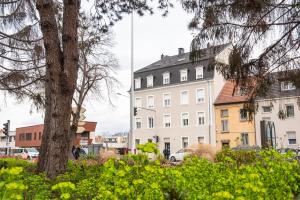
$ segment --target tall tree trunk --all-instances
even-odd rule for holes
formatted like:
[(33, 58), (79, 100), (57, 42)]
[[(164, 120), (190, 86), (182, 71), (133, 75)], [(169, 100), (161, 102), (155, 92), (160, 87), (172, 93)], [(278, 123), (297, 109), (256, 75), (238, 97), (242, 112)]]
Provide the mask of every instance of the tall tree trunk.
[(45, 172), (49, 178), (54, 178), (59, 174), (63, 173), (67, 170), (68, 153), (70, 150), (70, 120), (72, 99), (77, 79), (78, 52), (77, 33), (77, 25), (79, 5), (78, 0), (64, 0), (62, 44), (61, 46), (57, 24), (55, 16), (55, 6), (52, 0), (37, 0), (37, 6), (40, 16), (40, 24), (43, 35), (45, 51), (46, 51), (46, 74), (45, 91), (46, 103), (44, 125), (44, 131), (41, 144), (40, 155), (37, 170), (40, 172)]

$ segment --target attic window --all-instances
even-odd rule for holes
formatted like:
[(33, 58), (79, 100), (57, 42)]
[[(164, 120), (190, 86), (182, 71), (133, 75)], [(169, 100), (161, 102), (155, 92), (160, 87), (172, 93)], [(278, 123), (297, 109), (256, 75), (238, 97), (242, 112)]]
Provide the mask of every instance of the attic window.
[(281, 81), (281, 91), (293, 90), (296, 89), (296, 88), (293, 83), (287, 81), (283, 81), (282, 83)]

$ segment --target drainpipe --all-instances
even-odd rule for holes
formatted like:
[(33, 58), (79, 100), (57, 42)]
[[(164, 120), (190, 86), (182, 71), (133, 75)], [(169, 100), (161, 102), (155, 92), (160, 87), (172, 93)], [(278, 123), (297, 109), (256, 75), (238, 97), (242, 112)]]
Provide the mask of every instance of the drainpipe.
[(209, 128), (208, 126), (209, 130), (209, 144), (212, 144), (211, 137), (211, 127), (212, 119), (211, 106), (212, 108), (211, 103), (211, 97), (212, 99), (211, 94), (211, 83), (208, 79), (207, 83), (208, 81), (208, 98), (209, 96), (208, 101), (208, 107), (209, 123)]

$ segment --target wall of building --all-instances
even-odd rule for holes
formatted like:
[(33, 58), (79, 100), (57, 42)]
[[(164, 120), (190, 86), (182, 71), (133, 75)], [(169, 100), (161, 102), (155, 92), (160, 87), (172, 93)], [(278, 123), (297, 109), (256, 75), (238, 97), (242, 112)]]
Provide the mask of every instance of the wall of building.
[[(216, 121), (215, 119), (216, 125), (216, 143), (217, 149), (221, 149), (222, 147), (222, 141), (229, 141), (230, 148), (242, 145), (241, 140), (241, 133), (248, 133), (248, 141), (250, 146), (256, 145), (255, 132), (255, 128), (254, 121), (242, 120), (240, 118), (240, 111), (243, 107), (243, 103), (238, 103), (240, 104), (233, 104), (219, 105), (215, 106), (215, 115)], [(222, 118), (223, 119), (227, 119), (228, 121), (228, 132), (222, 132), (221, 123)], [(221, 110), (225, 110), (227, 109), (228, 111), (228, 117), (221, 117)]]
[[(300, 101), (300, 97), (289, 97), (285, 98), (278, 98), (271, 100), (261, 100), (257, 101), (258, 106), (258, 110), (255, 116), (255, 121), (257, 138), (257, 144), (261, 146), (261, 139), (260, 120), (266, 120), (273, 121), (275, 125), (276, 137), (277, 148), (300, 148), (300, 104), (299, 106)], [(287, 118), (283, 120), (278, 118), (278, 112), (281, 107), (284, 111), (286, 105), (294, 105), (294, 117)], [(296, 132), (296, 145), (289, 145), (287, 132)], [(273, 105), (271, 112), (267, 113), (263, 112), (262, 106), (269, 106)]]
[(5, 136), (1, 130), (0, 135), (0, 147), (4, 147), (6, 146), (11, 147), (15, 147), (15, 138), (16, 132), (14, 131), (10, 131), (9, 134), (8, 143), (7, 140), (6, 134)]

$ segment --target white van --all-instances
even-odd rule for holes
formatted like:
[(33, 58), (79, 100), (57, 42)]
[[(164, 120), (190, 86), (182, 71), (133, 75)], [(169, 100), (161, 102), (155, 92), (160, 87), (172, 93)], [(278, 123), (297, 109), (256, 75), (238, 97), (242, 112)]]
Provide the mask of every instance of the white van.
[(30, 160), (34, 158), (37, 158), (39, 154), (39, 152), (34, 148), (11, 148), (10, 151), (10, 155), (17, 157), (21, 157), (21, 158)]

